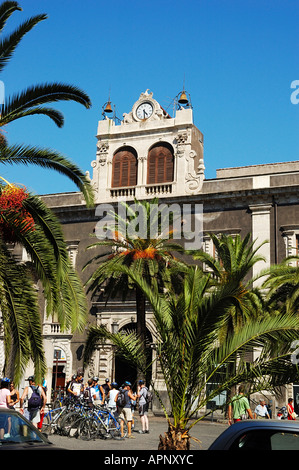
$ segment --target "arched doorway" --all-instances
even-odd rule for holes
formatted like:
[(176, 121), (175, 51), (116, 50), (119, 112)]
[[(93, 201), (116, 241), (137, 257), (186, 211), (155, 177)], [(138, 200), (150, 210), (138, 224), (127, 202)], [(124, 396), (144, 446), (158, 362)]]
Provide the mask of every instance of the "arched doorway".
[[(116, 355), (115, 356), (115, 379), (119, 387), (126, 381), (131, 382), (133, 390), (136, 390), (137, 386), (137, 381), (140, 377), (137, 377), (137, 372), (136, 368)], [(150, 366), (146, 375), (146, 380), (147, 386), (152, 377), (152, 368), (150, 364), (152, 363), (152, 336), (148, 329), (146, 329), (146, 340), (147, 362)], [(131, 322), (119, 330), (125, 333), (126, 332), (136, 332), (137, 328), (137, 323)]]

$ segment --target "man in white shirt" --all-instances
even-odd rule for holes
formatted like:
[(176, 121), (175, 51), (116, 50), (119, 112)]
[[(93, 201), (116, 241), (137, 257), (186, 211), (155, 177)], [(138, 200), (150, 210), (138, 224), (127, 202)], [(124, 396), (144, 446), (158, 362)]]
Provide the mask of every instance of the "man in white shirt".
[(267, 407), (264, 400), (260, 400), (260, 404), (258, 405), (257, 406), (254, 411), (254, 419), (270, 419), (269, 413), (268, 412)]
[(77, 376), (75, 380), (71, 382), (68, 389), (68, 393), (72, 396), (78, 399), (83, 392), (84, 388), (83, 382), (83, 378), (82, 374), (77, 374)]

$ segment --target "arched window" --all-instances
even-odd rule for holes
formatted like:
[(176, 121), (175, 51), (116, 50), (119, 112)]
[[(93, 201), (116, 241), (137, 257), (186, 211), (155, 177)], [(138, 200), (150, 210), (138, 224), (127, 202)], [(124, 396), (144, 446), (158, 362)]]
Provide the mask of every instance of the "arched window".
[(133, 148), (129, 147), (124, 147), (117, 151), (114, 155), (112, 165), (112, 188), (120, 187), (137, 186), (137, 156), (136, 152)]
[(147, 184), (157, 184), (169, 182), (173, 182), (174, 166), (174, 160), (173, 149), (170, 144), (164, 143), (159, 143), (150, 149), (148, 156), (148, 165), (147, 180)]

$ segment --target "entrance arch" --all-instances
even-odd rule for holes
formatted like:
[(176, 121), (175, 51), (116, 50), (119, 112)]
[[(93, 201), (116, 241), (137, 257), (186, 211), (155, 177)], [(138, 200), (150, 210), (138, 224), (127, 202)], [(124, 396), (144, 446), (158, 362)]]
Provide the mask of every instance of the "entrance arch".
[[(136, 367), (131, 365), (126, 361), (116, 355), (115, 358), (115, 380), (120, 387), (125, 381), (130, 381), (134, 390), (137, 388), (137, 380), (138, 380)], [(146, 328), (146, 340), (147, 362), (150, 366), (146, 375), (146, 380), (147, 386), (152, 377), (152, 368), (150, 364), (152, 363), (152, 350), (151, 345), (153, 340), (150, 331)], [(131, 322), (123, 327), (119, 330), (120, 332), (129, 333), (137, 331), (137, 323)]]

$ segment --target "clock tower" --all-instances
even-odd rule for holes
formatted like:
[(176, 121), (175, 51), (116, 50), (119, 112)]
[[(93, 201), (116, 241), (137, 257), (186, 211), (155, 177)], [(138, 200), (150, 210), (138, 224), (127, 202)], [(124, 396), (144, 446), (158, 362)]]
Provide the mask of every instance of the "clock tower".
[(186, 196), (200, 194), (204, 178), (203, 145), (203, 134), (193, 125), (193, 110), (189, 103), (184, 106), (177, 103), (174, 117), (170, 116), (153, 97), (153, 93), (146, 90), (133, 105), (130, 112), (123, 114), (123, 120), (111, 119), (104, 113), (104, 119), (98, 122), (96, 159), (91, 163), (93, 170), (92, 183), (96, 193), (96, 203), (109, 203), (123, 200), (144, 199)]

